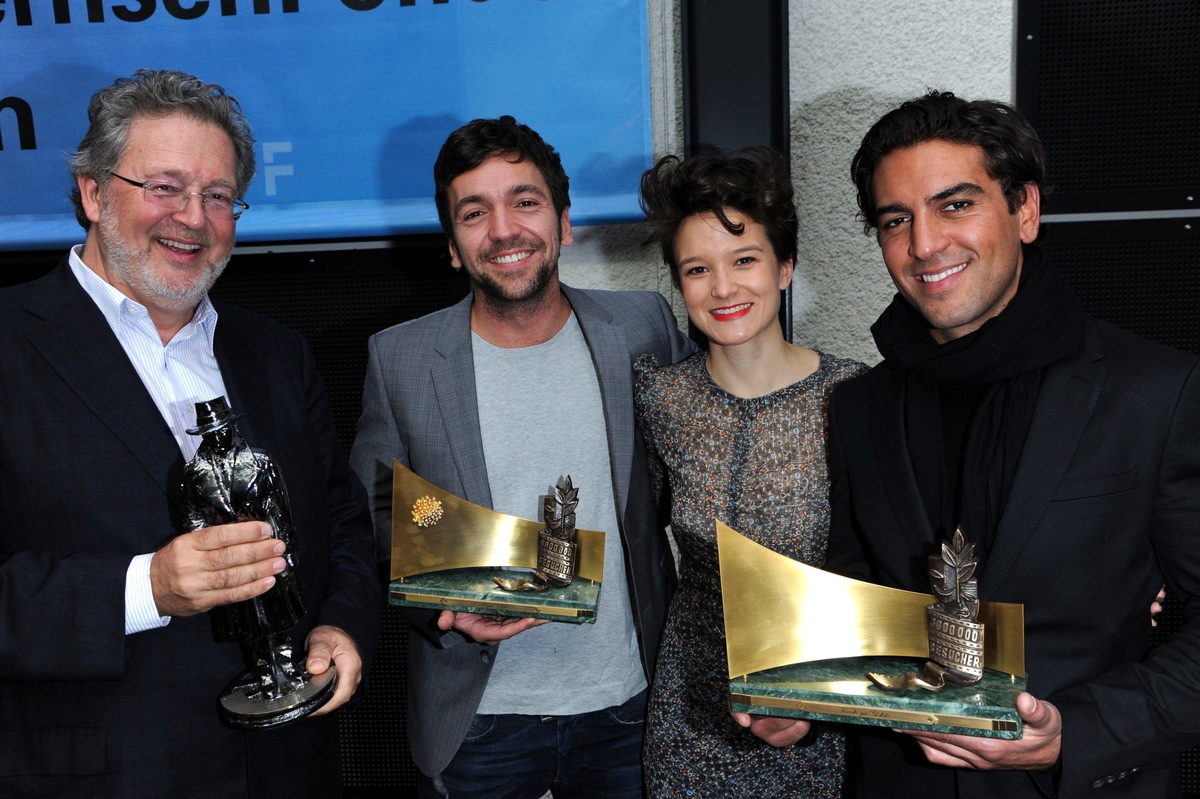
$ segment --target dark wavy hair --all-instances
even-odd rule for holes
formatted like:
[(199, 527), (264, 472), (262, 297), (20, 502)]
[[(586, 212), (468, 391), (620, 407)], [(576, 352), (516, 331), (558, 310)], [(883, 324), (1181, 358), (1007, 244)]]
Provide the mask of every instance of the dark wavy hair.
[(539, 170), (549, 189), (556, 214), (560, 219), (564, 210), (570, 207), (569, 180), (563, 168), (558, 152), (529, 127), (519, 123), (512, 116), (506, 115), (496, 119), (475, 119), (453, 132), (444, 143), (434, 164), (435, 201), (441, 226), (448, 236), (453, 236), (453, 219), (449, 208), (447, 195), (450, 183), (459, 176), (474, 169), (492, 156), (503, 156), (515, 162), (529, 161)]
[(676, 287), (679, 281), (674, 245), (679, 228), (688, 217), (711, 212), (732, 235), (742, 235), (745, 224), (733, 224), (726, 212), (731, 210), (763, 226), (778, 261), (796, 261), (798, 222), (793, 201), (793, 190), (783, 156), (772, 147), (745, 148), (726, 155), (705, 155), (683, 160), (675, 156), (665, 156), (642, 175), (640, 203), (653, 229), (646, 243), (657, 241)]
[[(88, 176), (104, 186), (111, 180), (110, 171), (116, 169), (128, 146), (130, 125), (138, 118), (160, 118), (179, 113), (201, 122), (211, 123), (226, 133), (231, 140), (235, 157), (235, 196), (242, 197), (248, 188), (256, 169), (253, 135), (239, 103), (219, 85), (206, 83), (191, 75), (179, 71), (140, 69), (132, 76), (120, 78), (91, 97), (88, 109), (89, 129), (68, 162), (71, 177)], [(91, 224), (83, 208), (80, 190), (76, 184), (70, 193), (77, 220), (86, 231)]]
[(851, 176), (857, 190), (858, 216), (868, 236), (877, 226), (876, 202), (873, 192), (874, 174), (881, 161), (893, 151), (911, 147), (933, 140), (973, 145), (983, 149), (987, 174), (999, 182), (1011, 212), (1015, 212), (1024, 199), (1026, 185), (1034, 184), (1047, 193), (1044, 148), (1035, 130), (1016, 108), (1003, 102), (984, 100), (966, 101), (949, 92), (932, 91), (924, 96), (907, 101), (878, 120), (867, 133), (852, 161)]

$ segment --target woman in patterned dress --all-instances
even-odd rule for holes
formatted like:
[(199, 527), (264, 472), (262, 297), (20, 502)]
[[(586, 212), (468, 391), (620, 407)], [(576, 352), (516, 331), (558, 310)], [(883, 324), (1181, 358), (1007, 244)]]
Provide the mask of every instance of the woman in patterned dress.
[(639, 424), (672, 495), (672, 531), (678, 545), (680, 582), (670, 607), (650, 699), (644, 753), (647, 793), (652, 797), (840, 797), (844, 767), (844, 746), (841, 734), (822, 724), (793, 747), (775, 749), (752, 735), (730, 716), (723, 621), (714, 522), (717, 518), (757, 542), (795, 559), (819, 566), (824, 562), (829, 519), (825, 439), (829, 393), (837, 383), (866, 369), (862, 365), (786, 342), (779, 322), (780, 292), (790, 284), (796, 256), (797, 225), (791, 186), (780, 154), (768, 148), (751, 148), (729, 156), (662, 159), (642, 177), (642, 203), (693, 325), (708, 338), (708, 350), (675, 365), (660, 365), (649, 355), (637, 363), (636, 402)]

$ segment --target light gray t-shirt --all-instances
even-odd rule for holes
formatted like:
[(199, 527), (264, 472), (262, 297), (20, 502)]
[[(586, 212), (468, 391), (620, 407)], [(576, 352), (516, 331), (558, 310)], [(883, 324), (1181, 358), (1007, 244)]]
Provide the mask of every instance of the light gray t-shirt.
[(595, 624), (553, 622), (526, 631), (501, 643), (478, 713), (487, 714), (567, 715), (588, 712), (619, 704), (646, 687), (629, 600), (601, 395), (594, 364), (575, 314), (552, 340), (532, 347), (509, 349), (496, 347), (473, 334), (472, 341), (480, 425), (494, 510), (530, 519), (542, 519), (541, 501), (562, 477), (569, 475), (579, 491), (576, 527), (606, 532), (604, 574)]

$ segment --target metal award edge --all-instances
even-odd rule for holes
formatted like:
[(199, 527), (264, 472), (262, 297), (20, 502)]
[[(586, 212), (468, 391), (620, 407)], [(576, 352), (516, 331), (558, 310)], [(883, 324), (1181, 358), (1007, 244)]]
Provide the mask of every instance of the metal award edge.
[(390, 605), (539, 619), (571, 623), (595, 623), (602, 584), (605, 532), (576, 529), (580, 557), (574, 581), (568, 587), (550, 587), (544, 591), (514, 593), (495, 586), (493, 577), (519, 581), (537, 567), (538, 536), (546, 527), (545, 523), (501, 513), (468, 501), (437, 487), (395, 460), (393, 467), (392, 553), (388, 601)]
[(1023, 605), (981, 602), (979, 616), (989, 626), (983, 682), (975, 686), (951, 686), (937, 695), (925, 691), (883, 692), (870, 683), (866, 671), (911, 670), (929, 658), (925, 608), (936, 600), (932, 594), (904, 591), (842, 577), (793, 560), (756, 543), (717, 520), (716, 525), (726, 637), (731, 706), (734, 711), (875, 726), (928, 730), (1007, 739), (1021, 738), (1021, 723), (1014, 699), (1025, 686)]

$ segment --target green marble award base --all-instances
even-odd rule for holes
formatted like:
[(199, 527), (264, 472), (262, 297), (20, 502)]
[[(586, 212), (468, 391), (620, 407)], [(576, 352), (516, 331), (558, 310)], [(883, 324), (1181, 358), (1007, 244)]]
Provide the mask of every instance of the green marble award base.
[(502, 589), (493, 582), (493, 577), (511, 580), (530, 579), (530, 572), (487, 568), (465, 568), (415, 575), (391, 581), (389, 589), (389, 605), (407, 606), (505, 616), (526, 617), (573, 623), (595, 623), (601, 584), (576, 577), (570, 586), (539, 591), (510, 592)]
[(896, 676), (923, 669), (924, 660), (865, 657), (801, 663), (762, 671), (730, 681), (731, 705), (734, 712), (819, 720), (901, 729), (915, 729), (1007, 739), (1020, 739), (1023, 725), (1014, 705), (1017, 694), (1025, 689), (1027, 679), (987, 669), (981, 682), (973, 686), (947, 685), (940, 693), (917, 689), (891, 693), (875, 687), (866, 676), (867, 671)]

